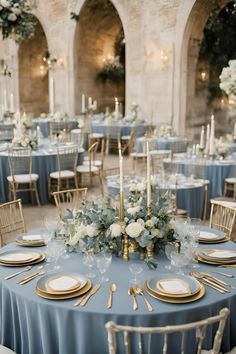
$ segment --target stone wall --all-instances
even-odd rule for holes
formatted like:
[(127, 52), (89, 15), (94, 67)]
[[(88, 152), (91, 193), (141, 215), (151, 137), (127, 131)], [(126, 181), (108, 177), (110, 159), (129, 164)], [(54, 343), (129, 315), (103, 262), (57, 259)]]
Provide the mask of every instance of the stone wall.
[[(188, 62), (190, 38), (195, 34), (200, 37), (210, 12), (211, 2), (204, 0), (111, 0), (119, 15), (124, 29), (126, 45), (126, 83), (125, 90), (127, 111), (134, 100), (140, 105), (142, 118), (151, 119), (158, 124), (173, 121), (176, 130), (183, 134), (185, 127), (187, 100), (191, 106), (194, 85), (186, 85), (195, 75), (194, 57)], [(79, 99), (79, 93), (77, 84), (79, 65), (78, 57), (83, 54), (78, 52), (79, 46), (77, 41), (80, 23), (70, 19), (70, 11), (80, 14), (82, 19), (84, 0), (37, 0), (37, 8), (33, 10), (42, 25), (47, 39), (49, 50), (60, 58), (60, 62), (57, 66), (54, 73), (56, 89), (56, 110), (65, 111), (72, 115), (80, 109), (76, 103)], [(14, 66), (17, 71), (17, 60), (13, 58)], [(15, 84), (15, 93), (18, 98), (17, 87)], [(92, 22), (88, 22), (89, 27)]]

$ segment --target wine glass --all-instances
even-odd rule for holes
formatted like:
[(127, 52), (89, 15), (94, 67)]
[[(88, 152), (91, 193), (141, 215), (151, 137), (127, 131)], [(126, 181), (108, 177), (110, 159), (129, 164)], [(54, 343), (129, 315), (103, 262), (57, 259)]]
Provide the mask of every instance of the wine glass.
[(183, 244), (182, 242), (180, 249), (177, 247), (173, 250), (172, 250), (170, 254), (171, 260), (171, 264), (178, 269), (175, 270), (176, 275), (177, 274), (182, 274), (184, 273), (182, 269), (184, 267), (188, 265), (190, 261), (190, 258), (188, 252), (187, 253), (188, 248), (187, 244)]
[(138, 274), (141, 274), (143, 270), (143, 268), (140, 262), (134, 262), (129, 265), (129, 269), (131, 273), (133, 276), (134, 277), (129, 280), (130, 283), (135, 284), (139, 283)]
[(45, 228), (48, 232), (49, 233), (51, 234), (51, 237), (55, 236), (55, 234), (58, 228), (58, 220), (56, 219), (50, 219), (46, 217), (44, 219), (44, 224)]
[(92, 273), (92, 268), (93, 268), (95, 264), (95, 260), (93, 250), (84, 250), (83, 257), (83, 263), (87, 268), (88, 266), (89, 272), (85, 275), (89, 278), (93, 278), (97, 275), (93, 272)]
[[(168, 260), (171, 262), (171, 252), (176, 250), (177, 245), (174, 243), (168, 243), (167, 245), (166, 243), (165, 250), (165, 254)], [(174, 268), (172, 263), (169, 263), (171, 264), (165, 266), (165, 270), (166, 269), (172, 272), (174, 271)]]
[(105, 282), (109, 281), (109, 278), (104, 276), (104, 275), (110, 266), (112, 261), (112, 254), (107, 252), (102, 252), (96, 255), (96, 264), (98, 269), (101, 274), (101, 276), (99, 280), (101, 282)]
[(54, 239), (53, 240), (52, 239), (48, 245), (48, 249), (47, 251), (48, 255), (54, 259), (54, 265), (53, 270), (57, 270), (61, 268), (62, 267), (58, 264), (59, 258), (62, 254), (63, 254), (65, 245), (64, 244), (64, 240)]

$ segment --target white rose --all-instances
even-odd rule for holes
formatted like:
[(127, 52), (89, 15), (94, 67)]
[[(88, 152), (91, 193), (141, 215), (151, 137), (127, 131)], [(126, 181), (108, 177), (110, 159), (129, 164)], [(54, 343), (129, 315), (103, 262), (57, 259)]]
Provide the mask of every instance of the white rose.
[(113, 237), (117, 237), (121, 236), (122, 232), (122, 228), (120, 224), (116, 223), (112, 223), (114, 224), (110, 225), (111, 236)]
[(137, 223), (141, 224), (143, 227), (145, 224), (145, 223), (143, 219), (139, 218), (137, 221)]
[(8, 16), (8, 20), (13, 22), (17, 20), (17, 16), (13, 13), (12, 13)]
[(82, 237), (86, 236), (87, 232), (86, 226), (82, 224), (78, 226), (76, 230), (77, 232), (77, 234), (79, 238), (84, 238)]
[(137, 184), (137, 189), (140, 193), (141, 192), (145, 191), (146, 187), (145, 184), (140, 182), (140, 183)]
[(150, 228), (154, 227), (154, 224), (152, 220), (148, 220), (146, 221), (146, 225), (149, 229)]
[(131, 183), (130, 188), (129, 187), (130, 192), (136, 192), (137, 190), (137, 185), (135, 183)]
[(139, 236), (140, 236), (140, 235), (144, 228), (143, 227), (140, 223), (136, 222), (133, 222), (129, 224), (126, 228), (126, 232), (131, 238), (135, 238)]
[(95, 227), (91, 225), (87, 225), (86, 228), (86, 233), (89, 237), (93, 237), (98, 235), (98, 231)]
[(20, 9), (15, 7), (16, 8), (12, 8), (12, 12), (16, 15), (17, 15), (17, 16), (21, 14), (21, 10)]
[(160, 230), (156, 229), (152, 229), (151, 232), (151, 234), (155, 237), (159, 238), (163, 238), (163, 232)]
[(137, 207), (132, 207), (127, 209), (127, 211), (130, 215), (134, 215), (138, 213), (140, 210), (140, 206), (135, 206)]
[(3, 7), (9, 8), (11, 4), (10, 5), (10, 1), (6, 0), (1, 0), (1, 2), (0, 2)]

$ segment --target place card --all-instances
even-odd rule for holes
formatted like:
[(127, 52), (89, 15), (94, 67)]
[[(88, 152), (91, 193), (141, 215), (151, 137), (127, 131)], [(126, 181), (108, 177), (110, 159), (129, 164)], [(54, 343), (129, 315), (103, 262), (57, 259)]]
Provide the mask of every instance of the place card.
[(156, 285), (159, 290), (166, 293), (173, 294), (186, 294), (190, 293), (190, 289), (189, 284), (182, 280), (183, 279), (179, 279), (175, 278), (177, 279), (163, 279), (158, 281)]
[(72, 290), (78, 287), (79, 287), (80, 283), (79, 282), (76, 278), (62, 275), (63, 276), (58, 276), (57, 278), (49, 279), (48, 280), (45, 284), (46, 288), (50, 289), (48, 290), (59, 291), (65, 291)]

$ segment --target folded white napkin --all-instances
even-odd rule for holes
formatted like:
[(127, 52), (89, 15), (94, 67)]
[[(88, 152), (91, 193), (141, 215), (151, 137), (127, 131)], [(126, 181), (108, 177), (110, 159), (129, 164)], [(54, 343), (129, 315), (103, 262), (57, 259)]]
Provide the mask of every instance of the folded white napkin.
[(182, 280), (178, 279), (167, 280), (166, 278), (166, 280), (162, 280), (158, 282), (159, 288), (165, 291), (166, 292), (171, 293), (175, 294), (174, 293), (182, 294), (189, 292), (189, 288), (188, 284), (185, 284)]
[(202, 231), (200, 231), (200, 237), (198, 238), (203, 239), (208, 239), (206, 240), (212, 239), (216, 239), (217, 237), (217, 235), (213, 233)]
[(210, 254), (208, 253), (204, 253), (210, 257), (219, 258), (235, 258), (236, 256), (236, 252), (228, 250), (213, 250)]
[(33, 235), (26, 235), (22, 236), (22, 240), (27, 241), (40, 241), (42, 240), (42, 236), (39, 234), (35, 234)]
[(64, 291), (72, 289), (76, 287), (79, 283), (75, 278), (67, 276), (62, 276), (52, 280), (47, 283), (50, 288), (56, 291)]
[(32, 259), (32, 254), (20, 253), (11, 253), (13, 254), (9, 254), (0, 256), (0, 262), (1, 260), (4, 261), (26, 261)]

